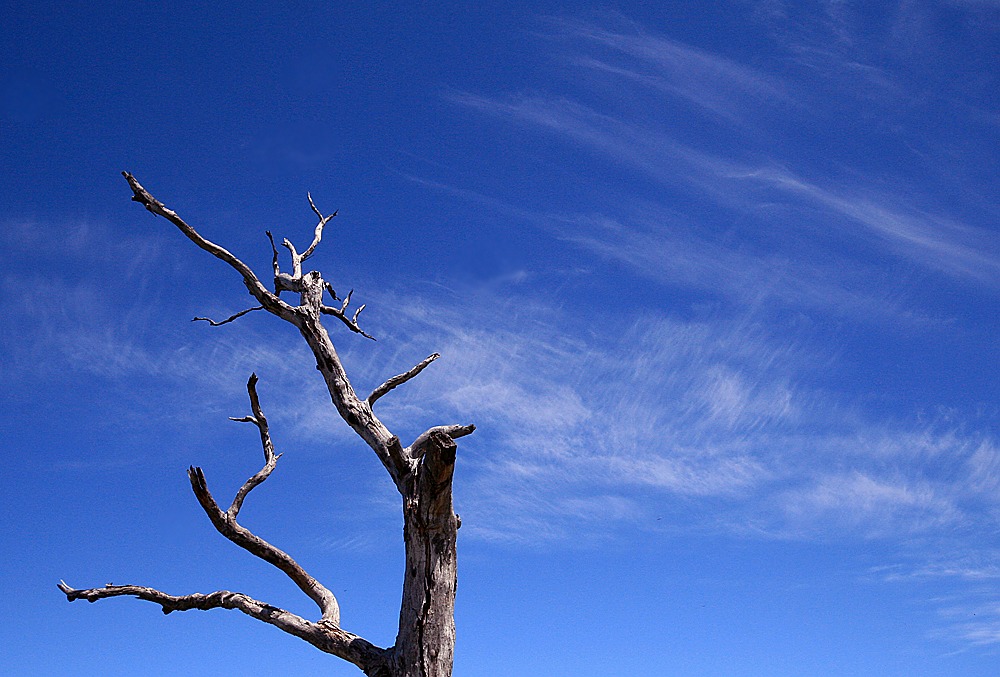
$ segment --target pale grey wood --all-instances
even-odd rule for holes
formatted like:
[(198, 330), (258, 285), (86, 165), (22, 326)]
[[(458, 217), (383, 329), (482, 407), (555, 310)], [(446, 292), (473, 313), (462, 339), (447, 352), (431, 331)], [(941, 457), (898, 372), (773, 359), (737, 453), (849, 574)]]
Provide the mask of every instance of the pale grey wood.
[(417, 375), (432, 362), (440, 357), (439, 353), (434, 353), (406, 372), (392, 377), (372, 391), (366, 399), (369, 406), (374, 405), (375, 401), (395, 388), (413, 378)]

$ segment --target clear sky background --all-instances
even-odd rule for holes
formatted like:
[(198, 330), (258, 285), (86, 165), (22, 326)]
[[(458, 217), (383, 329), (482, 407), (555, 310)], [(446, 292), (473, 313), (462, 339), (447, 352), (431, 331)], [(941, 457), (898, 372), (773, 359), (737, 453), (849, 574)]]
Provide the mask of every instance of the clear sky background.
[(264, 229), (306, 246), (315, 223), (305, 192), (325, 211), (340, 210), (312, 262), (340, 292), (353, 288), (373, 343), (330, 324), (357, 390), (366, 391), (437, 350), (443, 359), (380, 403), (383, 420), (406, 441), (432, 424), (475, 422), (480, 430), (460, 442), (455, 501), (461, 516), (456, 677), (555, 676), (997, 675), (1000, 671), (1000, 240), (998, 190), (1000, 3), (990, 0), (629, 2), (573, 5), (535, 0), (527, 3), (3, 3), (0, 19), (0, 313), (2, 419), (0, 655), (8, 675), (361, 674), (353, 667), (234, 611), (161, 614), (157, 606), (127, 598), (69, 605), (55, 587), (136, 583), (178, 594), (231, 588), (312, 618), (313, 606), (281, 574), (217, 535), (190, 493), (185, 468), (200, 464), (221, 501), (261, 466), (254, 429), (226, 420), (249, 412), (243, 384), (253, 370), (282, 461), (243, 509), (242, 523), (291, 553), (340, 597), (345, 628), (385, 647), (395, 637), (403, 560), (397, 496), (377, 460), (335, 415), (300, 337), (277, 318), (256, 313), (220, 328), (189, 321), (198, 314), (222, 319), (250, 301), (235, 273), (134, 204), (119, 171), (130, 170), (159, 199), (267, 277), (271, 256)]

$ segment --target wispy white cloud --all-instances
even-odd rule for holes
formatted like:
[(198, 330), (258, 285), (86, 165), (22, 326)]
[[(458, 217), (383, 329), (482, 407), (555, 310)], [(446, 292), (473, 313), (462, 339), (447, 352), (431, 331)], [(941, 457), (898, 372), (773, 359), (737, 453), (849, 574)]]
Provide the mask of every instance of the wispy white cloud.
[[(830, 369), (829, 357), (820, 358), (793, 336), (778, 337), (754, 321), (714, 319), (710, 324), (656, 317), (637, 318), (628, 330), (582, 342), (574, 336), (574, 321), (560, 311), (463, 290), (400, 321), (415, 343), (435, 340), (444, 357), (436, 371), (409, 385), (386, 415), (419, 418), (452, 411), (457, 420), (474, 419), (481, 428), (463, 461), (472, 474), (456, 489), (471, 533), (497, 539), (579, 538), (584, 527), (595, 535), (622, 521), (634, 524), (650, 519), (657, 495), (728, 501), (702, 528), (724, 528), (784, 538), (835, 539), (851, 535), (883, 539), (967, 527), (983, 518), (982, 501), (996, 503), (972, 479), (994, 461), (995, 442), (986, 435), (926, 423), (873, 419), (832, 393), (805, 386), (812, 370)], [(594, 493), (621, 498), (620, 510), (605, 521), (573, 514), (562, 500)], [(523, 324), (525, 317), (548, 319)]]
[(705, 51), (665, 37), (650, 34), (635, 24), (629, 24), (627, 31), (616, 31), (597, 24), (567, 19), (552, 19), (552, 24), (576, 41), (608, 48), (611, 52), (629, 58), (632, 68), (590, 56), (578, 57), (578, 64), (676, 96), (731, 122), (742, 123), (754, 109), (753, 105), (786, 106), (794, 103), (782, 81), (767, 74), (713, 53)]
[[(853, 237), (854, 246), (874, 246), (918, 265), (961, 279), (994, 286), (1000, 283), (1000, 248), (990, 233), (942, 214), (932, 214), (906, 207), (904, 199), (884, 190), (880, 192), (851, 185), (845, 180), (812, 181), (796, 174), (774, 159), (756, 163), (724, 158), (686, 146), (657, 130), (605, 115), (568, 100), (535, 96), (504, 101), (469, 95), (453, 96), (459, 103), (546, 129), (606, 155), (621, 164), (641, 170), (667, 187), (687, 186), (725, 206), (751, 213), (778, 205), (803, 211), (803, 219), (822, 213), (828, 229)], [(632, 247), (628, 253), (647, 252), (633, 259), (640, 263), (659, 252), (669, 252), (670, 237), (661, 246)], [(596, 249), (610, 250), (612, 238), (606, 238), (607, 244), (594, 238), (580, 240)], [(624, 228), (606, 217), (601, 225), (619, 237)], [(649, 235), (632, 229), (629, 236), (636, 240)], [(807, 229), (801, 234), (813, 237)]]
[(942, 554), (925, 552), (914, 553), (910, 562), (874, 567), (870, 574), (889, 583), (912, 588), (915, 594), (922, 595), (928, 604), (937, 609), (939, 624), (931, 633), (932, 637), (952, 642), (964, 647), (961, 651), (979, 647), (994, 647), (1000, 644), (1000, 596), (996, 591), (996, 583), (1000, 576), (1000, 552), (986, 548), (965, 547), (956, 549), (952, 547)]
[[(775, 307), (895, 325), (930, 322), (907, 278), (941, 275), (990, 292), (1000, 283), (1000, 250), (991, 231), (964, 222), (934, 202), (914, 200), (915, 188), (902, 181), (840, 170), (825, 158), (789, 158), (781, 146), (747, 127), (747, 107), (776, 105), (811, 111), (822, 97), (852, 85), (852, 101), (871, 96), (870, 106), (900, 103), (905, 85), (860, 47), (849, 6), (827, 2), (818, 7), (822, 37), (786, 32), (783, 46), (800, 56), (798, 68), (821, 69), (821, 88), (805, 95), (792, 69), (781, 77), (628, 25), (624, 28), (574, 21), (554, 22), (572, 44), (569, 62), (599, 90), (618, 85), (683, 100), (716, 117), (735, 122), (726, 152), (718, 138), (697, 144), (668, 122), (566, 94), (451, 95), (453, 101), (470, 109), (560, 138), (618, 176), (725, 208), (741, 226), (702, 224), (627, 190), (607, 187), (617, 212), (555, 213), (510, 206), (504, 200), (461, 188), (437, 187), (532, 223), (589, 252), (663, 284), (714, 292), (734, 302), (728, 310), (703, 323), (643, 314), (624, 332), (557, 355), (558, 372), (531, 350), (518, 351), (495, 374), (506, 379), (506, 387), (475, 388), (476, 392), (531, 399), (552, 413), (553, 428), (500, 439), (497, 469), (518, 491), (569, 492), (592, 486), (618, 486), (624, 497), (651, 492), (739, 506), (718, 511), (713, 526), (777, 538), (933, 538), (980, 526), (997, 505), (989, 490), (996, 476), (995, 442), (987, 433), (864, 408), (846, 394), (809, 385), (817, 372), (839, 368), (828, 348), (761, 328), (762, 309)], [(505, 346), (551, 342), (553, 329), (540, 326), (500, 339)], [(767, 20), (797, 22), (793, 8), (769, 2)], [(546, 375), (540, 382), (518, 389), (520, 374)], [(518, 427), (519, 421), (497, 412), (496, 427)], [(886, 280), (887, 258), (902, 277)], [(545, 382), (555, 380), (563, 390), (546, 395)], [(541, 450), (537, 457), (518, 454), (520, 448)], [(558, 519), (545, 532), (558, 535)]]
[(635, 274), (666, 285), (707, 292), (735, 303), (742, 308), (764, 311), (775, 307), (829, 313), (871, 323), (911, 326), (926, 326), (943, 321), (920, 311), (909, 300), (906, 287), (871, 283), (871, 272), (831, 250), (824, 256), (803, 256), (792, 250), (784, 251), (777, 235), (774, 248), (742, 242), (735, 247), (728, 231), (713, 234), (695, 226), (688, 217), (673, 210), (641, 200), (622, 201), (616, 215), (535, 212), (474, 191), (413, 177), (411, 180), (531, 224), (598, 257), (620, 265)]
[[(532, 548), (554, 543), (594, 544), (628, 531), (657, 529), (661, 513), (673, 514), (690, 529), (789, 539), (897, 538), (902, 534), (927, 538), (974, 528), (998, 508), (994, 488), (999, 481), (998, 443), (986, 434), (879, 416), (857, 409), (845, 395), (814, 386), (816, 372), (836, 368), (835, 359), (795, 335), (767, 326), (752, 312), (685, 319), (642, 310), (591, 325), (535, 293), (530, 271), (505, 280), (502, 286), (371, 290), (372, 308), (395, 309), (391, 333), (377, 344), (337, 338), (355, 384), (363, 391), (436, 349), (444, 356), (416, 379), (379, 401), (379, 414), (404, 439), (435, 423), (472, 421), (480, 425), (476, 435), (462, 441), (456, 497), (465, 536)], [(200, 406), (216, 391), (221, 416), (244, 412), (243, 382), (252, 369), (263, 375), (265, 404), (275, 431), (293, 441), (347, 442), (352, 437), (333, 412), (309, 358), (292, 337), (282, 342), (252, 321), (226, 328), (192, 327), (165, 336), (154, 303), (122, 326), (100, 311), (100, 297), (86, 285), (34, 286), (33, 323), (53, 330), (39, 336), (38, 350), (58, 368), (133, 390), (141, 382), (145, 390), (125, 404), (134, 416), (177, 416), (178, 390), (197, 391)], [(348, 551), (372, 546), (348, 532), (342, 539), (314, 546)]]
[[(582, 99), (543, 93), (495, 97), (454, 94), (453, 100), (484, 112), (558, 135), (579, 148), (605, 155), (622, 169), (640, 172), (669, 191), (682, 188), (754, 219), (766, 231), (785, 220), (784, 232), (791, 228), (786, 216), (793, 213), (800, 225), (795, 236), (825, 248), (834, 256), (851, 256), (833, 267), (860, 269), (872, 264), (864, 258), (886, 253), (957, 279), (995, 287), (1000, 282), (1000, 249), (991, 231), (965, 223), (944, 207), (915, 207), (920, 190), (894, 177), (842, 173), (828, 158), (790, 157), (780, 140), (794, 130), (785, 127), (830, 125), (852, 135), (914, 97), (906, 88), (915, 85), (895, 77), (876, 52), (883, 47), (858, 46), (871, 38), (859, 37), (858, 17), (852, 7), (838, 2), (809, 4), (807, 8), (764, 2), (761, 15), (786, 28), (780, 41), (785, 48), (827, 54), (824, 62), (814, 64), (826, 85), (816, 90), (817, 72), (809, 72), (810, 94), (797, 82), (805, 74), (784, 70), (779, 76), (652, 33), (620, 16), (613, 21), (550, 20), (557, 33), (568, 38), (571, 62), (586, 68), (596, 86), (666, 92), (735, 122), (770, 106), (807, 101), (813, 116), (792, 116), (787, 122), (775, 120), (769, 129), (744, 130), (731, 136), (700, 134), (705, 143), (695, 147), (689, 131), (679, 129), (669, 119), (653, 119), (612, 105), (597, 108), (581, 103)], [(839, 119), (817, 122), (830, 104), (846, 96), (858, 97), (860, 81), (868, 82), (874, 92), (871, 107), (829, 114), (850, 119), (852, 115), (862, 117), (844, 128)], [(972, 170), (946, 159), (956, 154), (967, 158), (969, 148), (938, 152), (926, 169), (950, 182)], [(899, 26), (920, 23), (921, 10), (902, 2), (896, 23)], [(795, 253), (779, 248), (761, 266), (773, 267), (774, 259), (793, 259)], [(591, 238), (587, 243), (606, 250), (613, 249), (611, 241)], [(906, 135), (897, 130), (885, 133), (899, 144), (906, 145)], [(627, 230), (634, 226), (616, 214), (607, 221), (616, 221)], [(672, 242), (646, 252), (666, 251)], [(617, 203), (632, 203), (625, 195)], [(785, 210), (786, 219), (773, 217)], [(922, 137), (911, 140), (921, 147)]]
[(898, 536), (904, 533), (925, 533), (962, 522), (961, 511), (929, 482), (882, 476), (874, 477), (867, 472), (855, 471), (823, 477), (811, 485), (791, 491), (780, 497), (780, 503), (788, 518), (787, 529), (803, 528), (814, 533), (816, 529), (856, 529), (868, 537)]
[[(1000, 284), (1000, 248), (990, 233), (955, 221), (947, 217), (923, 213), (902, 207), (902, 200), (887, 194), (866, 194), (858, 189), (844, 189), (843, 192), (811, 183), (785, 170), (770, 168), (733, 170), (729, 176), (770, 186), (788, 196), (800, 195), (809, 203), (827, 208), (836, 214), (847, 218), (847, 222), (862, 226), (882, 241), (895, 253), (928, 268), (934, 268), (960, 279), (967, 279), (992, 285)], [(724, 170), (719, 177), (728, 178)]]

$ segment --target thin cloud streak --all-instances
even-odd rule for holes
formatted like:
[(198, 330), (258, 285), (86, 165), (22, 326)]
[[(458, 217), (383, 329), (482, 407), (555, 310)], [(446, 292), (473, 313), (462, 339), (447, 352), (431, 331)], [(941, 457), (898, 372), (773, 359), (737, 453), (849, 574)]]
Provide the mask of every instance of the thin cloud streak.
[(710, 292), (746, 308), (764, 308), (775, 304), (787, 308), (820, 310), (856, 320), (894, 325), (925, 326), (944, 321), (909, 307), (899, 291), (872, 283), (864, 271), (833, 254), (819, 260), (802, 260), (788, 252), (739, 249), (697, 233), (686, 217), (662, 206), (640, 200), (623, 201), (615, 218), (601, 214), (566, 214), (535, 212), (474, 191), (416, 177), (407, 177), (412, 181), (521, 220), (602, 258), (623, 265), (637, 274), (659, 283)]
[(502, 101), (465, 94), (450, 97), (457, 103), (546, 129), (605, 154), (621, 164), (639, 169), (669, 189), (683, 183), (724, 206), (752, 213), (765, 204), (783, 203), (789, 207), (825, 212), (833, 221), (831, 228), (853, 227), (855, 238), (866, 234), (868, 241), (908, 261), (959, 279), (996, 286), (1000, 283), (1000, 252), (994, 238), (984, 231), (943, 215), (924, 214), (901, 207), (904, 201), (885, 192), (878, 194), (851, 186), (826, 187), (797, 175), (773, 160), (755, 165), (723, 158), (688, 147), (655, 130), (604, 115), (570, 101), (536, 96)]
[(646, 73), (610, 64), (598, 59), (585, 57), (579, 59), (578, 64), (633, 81), (679, 97), (731, 122), (742, 123), (750, 109), (746, 104), (748, 99), (771, 106), (794, 104), (783, 82), (762, 72), (722, 57), (661, 36), (650, 35), (634, 24), (630, 33), (612, 31), (594, 24), (565, 19), (552, 19), (552, 23), (570, 37), (609, 48), (651, 71)]
[(899, 205), (901, 201), (886, 195), (867, 197), (858, 191), (843, 193), (810, 183), (788, 171), (772, 169), (748, 169), (719, 173), (720, 178), (731, 178), (759, 182), (789, 195), (798, 194), (810, 202), (825, 207), (859, 225), (863, 226), (882, 240), (896, 253), (925, 267), (939, 270), (954, 277), (992, 285), (1000, 284), (1000, 253), (993, 237), (985, 231), (959, 223), (944, 217), (903, 210)]

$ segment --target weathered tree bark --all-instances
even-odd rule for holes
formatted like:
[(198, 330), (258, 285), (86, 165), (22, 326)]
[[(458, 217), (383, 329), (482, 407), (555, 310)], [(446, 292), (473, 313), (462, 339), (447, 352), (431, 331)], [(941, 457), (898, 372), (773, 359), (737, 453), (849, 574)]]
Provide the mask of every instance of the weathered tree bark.
[[(270, 232), (274, 291), (268, 290), (246, 264), (225, 249), (208, 240), (145, 190), (131, 174), (123, 172), (136, 200), (154, 215), (165, 217), (200, 248), (227, 263), (241, 275), (244, 285), (259, 304), (218, 322), (197, 317), (218, 327), (255, 310), (265, 310), (294, 325), (311, 349), (334, 406), (345, 422), (368, 444), (385, 467), (401, 496), (404, 522), (405, 567), (398, 633), (394, 646), (382, 649), (340, 628), (340, 609), (335, 596), (292, 558), (235, 521), (249, 492), (269, 477), (278, 461), (256, 390), (257, 376), (252, 374), (247, 386), (253, 415), (231, 420), (253, 423), (259, 428), (265, 465), (241, 487), (229, 508), (223, 511), (212, 496), (201, 468), (190, 467), (189, 476), (194, 494), (217, 530), (226, 538), (285, 573), (319, 607), (320, 619), (314, 622), (234, 591), (174, 596), (149, 587), (129, 585), (77, 590), (60, 581), (59, 587), (70, 602), (80, 598), (92, 602), (109, 597), (132, 596), (159, 604), (164, 613), (194, 609), (233, 608), (307, 641), (323, 651), (347, 660), (372, 677), (446, 677), (451, 676), (455, 641), (454, 609), (457, 570), (456, 539), (460, 521), (452, 506), (452, 483), (456, 458), (455, 439), (473, 433), (474, 425), (433, 426), (405, 448), (373, 412), (375, 401), (417, 375), (439, 356), (436, 352), (405, 373), (390, 378), (364, 399), (357, 397), (321, 318), (332, 315), (354, 332), (372, 339), (357, 323), (364, 304), (348, 316), (351, 292), (342, 301), (318, 271), (302, 272), (302, 263), (316, 251), (325, 227), (337, 212), (324, 217), (309, 197), (309, 203), (319, 220), (310, 246), (300, 254), (286, 238), (282, 243), (292, 257), (291, 273), (280, 271), (278, 252)], [(291, 305), (279, 297), (283, 291), (299, 295), (299, 305)], [(325, 292), (342, 305), (330, 307), (323, 302)]]

